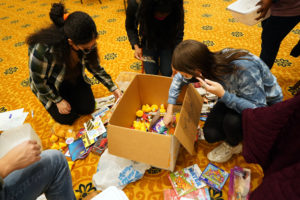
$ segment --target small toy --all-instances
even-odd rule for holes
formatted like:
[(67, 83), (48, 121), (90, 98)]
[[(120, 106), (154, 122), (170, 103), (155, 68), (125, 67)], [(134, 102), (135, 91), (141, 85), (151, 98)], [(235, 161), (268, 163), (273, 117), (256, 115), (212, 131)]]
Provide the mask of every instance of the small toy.
[(136, 113), (137, 118), (138, 117), (142, 117), (144, 113), (143, 110), (138, 110)]
[(200, 179), (213, 188), (219, 191), (221, 191), (225, 183), (228, 178), (229, 174), (227, 172), (220, 168), (210, 163), (209, 163), (203, 172), (200, 177)]
[(161, 110), (159, 110), (161, 114), (165, 114), (166, 112), (165, 108), (163, 104), (161, 104), (160, 109)]
[(54, 134), (50, 137), (50, 141), (54, 143), (58, 141), (60, 139)]
[(250, 169), (238, 167), (236, 166), (232, 169), (231, 170), (229, 183), (228, 198), (230, 200), (247, 200), (249, 199), (250, 183), (251, 179), (250, 175), (251, 173)]
[(152, 129), (153, 131), (158, 133), (161, 134), (167, 134), (168, 129), (165, 125), (163, 121), (163, 118), (160, 118), (154, 125)]
[(156, 112), (158, 110), (158, 106), (155, 104), (154, 103), (151, 107), (151, 111), (154, 112)]
[(60, 143), (58, 144), (60, 149), (63, 149), (67, 147), (67, 144), (62, 142), (58, 142)]
[(55, 144), (51, 144), (53, 145), (49, 148), (53, 149), (57, 149), (58, 150), (60, 148), (58, 144), (54, 143)]
[(66, 144), (72, 144), (70, 143), (74, 142), (74, 138), (70, 137), (66, 139)]
[(98, 155), (101, 155), (107, 147), (108, 142), (107, 138), (104, 138), (100, 136), (102, 138), (99, 138), (95, 144), (94, 144), (92, 148), (92, 152)]

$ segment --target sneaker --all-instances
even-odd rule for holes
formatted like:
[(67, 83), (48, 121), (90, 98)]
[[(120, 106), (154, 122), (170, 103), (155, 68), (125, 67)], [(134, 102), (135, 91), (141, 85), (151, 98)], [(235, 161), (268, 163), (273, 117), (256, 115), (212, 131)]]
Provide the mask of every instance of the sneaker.
[(224, 142), (223, 143), (207, 154), (208, 159), (213, 162), (222, 163), (227, 161), (231, 158), (233, 154), (238, 154), (242, 152), (242, 144), (238, 144), (237, 146), (233, 147)]

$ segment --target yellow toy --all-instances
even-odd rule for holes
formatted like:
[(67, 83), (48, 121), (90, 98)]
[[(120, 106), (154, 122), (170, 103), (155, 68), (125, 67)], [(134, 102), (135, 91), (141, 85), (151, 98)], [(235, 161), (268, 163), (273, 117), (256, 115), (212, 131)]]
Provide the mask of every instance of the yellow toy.
[(151, 107), (147, 104), (146, 103), (145, 112), (149, 113), (150, 111), (151, 113)]
[(57, 142), (59, 139), (54, 133), (50, 138), (50, 141), (53, 143)]
[(160, 112), (161, 114), (165, 114), (166, 112), (165, 107), (164, 109), (164, 104), (161, 104), (160, 108)]
[(61, 138), (65, 139), (63, 138), (73, 137), (75, 140), (76, 136), (76, 135), (73, 130), (73, 127), (68, 125), (62, 125), (58, 123), (55, 123), (54, 125), (53, 123), (52, 130), (54, 134), (55, 135), (60, 138)]
[(151, 111), (154, 112), (156, 112), (158, 109), (158, 105), (154, 104), (151, 106)]
[(49, 148), (53, 149), (57, 149), (58, 150), (60, 148), (58, 144), (55, 143)]
[(63, 149), (67, 147), (67, 144), (62, 142), (59, 142), (59, 145), (60, 149)]
[(138, 117), (142, 117), (144, 113), (142, 110), (138, 110), (136, 113), (137, 118)]

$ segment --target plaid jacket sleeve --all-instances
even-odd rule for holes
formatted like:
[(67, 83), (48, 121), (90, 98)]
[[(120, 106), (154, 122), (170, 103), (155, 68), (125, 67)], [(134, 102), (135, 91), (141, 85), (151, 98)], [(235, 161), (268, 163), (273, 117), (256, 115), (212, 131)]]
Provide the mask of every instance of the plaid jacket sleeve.
[(110, 75), (105, 71), (105, 69), (98, 64), (98, 67), (91, 67), (88, 62), (89, 61), (85, 60), (85, 66), (88, 70), (89, 72), (93, 74), (95, 78), (99, 81), (111, 92), (112, 92), (117, 89), (117, 87), (112, 80)]
[(51, 69), (52, 62), (49, 55), (47, 55), (49, 52), (49, 48), (45, 45), (40, 44), (36, 44), (33, 48), (29, 48), (29, 68), (31, 83), (31, 87), (32, 87), (34, 94), (35, 92), (39, 99), (40, 98), (48, 99), (54, 103), (61, 102), (62, 98), (58, 93), (57, 91), (50, 88), (47, 82), (49, 70)]

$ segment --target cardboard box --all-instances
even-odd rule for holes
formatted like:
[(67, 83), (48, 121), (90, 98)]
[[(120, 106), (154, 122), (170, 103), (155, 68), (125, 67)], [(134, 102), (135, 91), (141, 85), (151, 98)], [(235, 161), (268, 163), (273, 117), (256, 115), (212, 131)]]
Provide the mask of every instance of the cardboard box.
[(268, 11), (265, 17), (259, 20), (256, 20), (256, 18), (261, 14), (256, 11), (261, 7), (255, 5), (260, 1), (258, 0), (239, 0), (235, 2), (229, 5), (227, 8), (232, 14), (235, 19), (240, 22), (250, 26), (254, 25), (270, 16), (270, 8)]
[(182, 92), (178, 99), (178, 103), (182, 103), (179, 121), (176, 127), (174, 135), (163, 135), (156, 133), (147, 132), (131, 129), (132, 123), (136, 118), (135, 113), (144, 104), (156, 104), (158, 105), (163, 104), (167, 107), (168, 92), (173, 78), (151, 75), (137, 74), (127, 89), (111, 117), (107, 130), (108, 138), (108, 149), (110, 154), (126, 158), (132, 160), (149, 164), (156, 167), (173, 171), (175, 166), (180, 144), (191, 154), (195, 153), (194, 147), (199, 119), (203, 102), (202, 98), (196, 90), (191, 84), (183, 88)]

